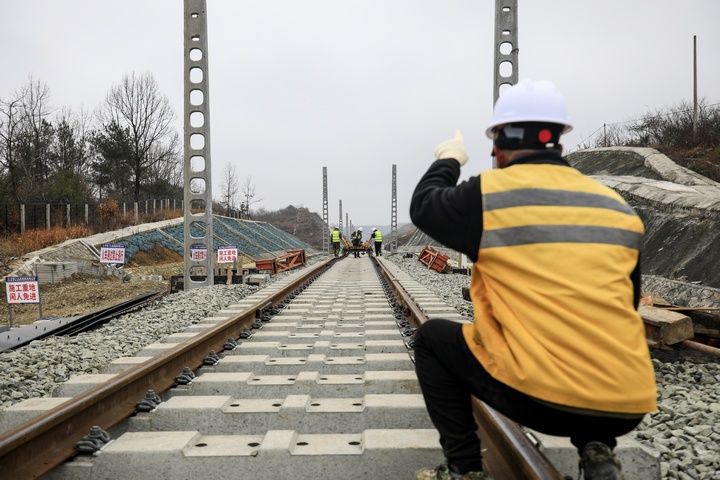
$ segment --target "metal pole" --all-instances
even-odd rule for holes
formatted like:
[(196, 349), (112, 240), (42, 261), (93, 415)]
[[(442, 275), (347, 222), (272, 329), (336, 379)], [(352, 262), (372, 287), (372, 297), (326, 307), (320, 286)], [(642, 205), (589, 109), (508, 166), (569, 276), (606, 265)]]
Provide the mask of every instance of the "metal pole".
[(694, 140), (696, 140), (697, 132), (698, 113), (697, 92), (697, 57), (696, 36), (693, 36), (693, 102), (694, 106), (693, 113), (693, 130)]
[(604, 136), (604, 147), (608, 147), (607, 134), (606, 129), (606, 125), (604, 122), (603, 126)]

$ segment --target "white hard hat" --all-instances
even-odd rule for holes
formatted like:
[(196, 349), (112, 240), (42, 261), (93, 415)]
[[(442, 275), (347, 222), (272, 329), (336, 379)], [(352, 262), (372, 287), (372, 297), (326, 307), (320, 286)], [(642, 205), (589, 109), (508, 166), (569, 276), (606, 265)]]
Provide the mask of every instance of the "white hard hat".
[(372, 231), (376, 231), (377, 229), (376, 228), (372, 228)]
[(362, 227), (360, 227), (359, 226), (358, 231), (362, 231)]
[(523, 79), (505, 91), (498, 99), (495, 105), (492, 121), (486, 130), (486, 134), (490, 139), (494, 139), (494, 130), (499, 126), (512, 123), (527, 122), (539, 122), (560, 124), (565, 127), (561, 133), (567, 133), (574, 127), (568, 115), (565, 101), (562, 94), (552, 82), (545, 80), (532, 81), (527, 79)]

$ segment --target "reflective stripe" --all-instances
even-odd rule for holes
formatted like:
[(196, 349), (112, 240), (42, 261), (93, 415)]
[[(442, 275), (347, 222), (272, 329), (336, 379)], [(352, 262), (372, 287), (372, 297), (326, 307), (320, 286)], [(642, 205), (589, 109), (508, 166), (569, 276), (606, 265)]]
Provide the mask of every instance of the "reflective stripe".
[(635, 216), (635, 212), (631, 207), (624, 203), (605, 195), (552, 189), (517, 189), (515, 190), (485, 194), (484, 198), (483, 211), (489, 211), (499, 209), (526, 206), (557, 206), (604, 208)]
[(546, 243), (597, 243), (619, 245), (639, 251), (643, 233), (627, 230), (608, 227), (563, 225), (543, 225), (536, 226), (515, 227), (492, 230), (485, 230), (482, 235), (481, 248), (491, 248)]

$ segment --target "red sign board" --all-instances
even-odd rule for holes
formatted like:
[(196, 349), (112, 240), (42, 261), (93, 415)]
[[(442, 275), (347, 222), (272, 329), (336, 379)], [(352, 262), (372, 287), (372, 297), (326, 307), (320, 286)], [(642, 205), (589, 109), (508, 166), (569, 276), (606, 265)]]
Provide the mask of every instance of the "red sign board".
[(233, 263), (237, 260), (238, 252), (237, 247), (233, 245), (223, 246), (218, 247), (217, 256), (218, 254), (218, 264), (229, 263)]
[(100, 264), (124, 264), (125, 260), (125, 245), (109, 244), (101, 244)]
[(8, 304), (17, 304), (40, 303), (39, 284), (37, 275), (30, 277), (6, 277), (6, 288)]

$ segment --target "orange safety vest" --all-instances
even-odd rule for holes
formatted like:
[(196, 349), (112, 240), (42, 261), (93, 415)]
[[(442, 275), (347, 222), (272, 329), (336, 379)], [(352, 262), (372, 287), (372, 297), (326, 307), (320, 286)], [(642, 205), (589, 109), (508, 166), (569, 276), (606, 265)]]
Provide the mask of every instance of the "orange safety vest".
[(544, 164), (520, 164), (485, 172), (480, 177), (483, 202), (483, 231), (478, 258), (473, 267), (470, 290), (475, 314), (474, 323), (462, 325), (464, 337), (475, 357), (494, 378), (537, 399), (565, 406), (607, 412), (639, 414), (655, 411), (657, 390), (643, 323), (633, 304), (633, 287), (630, 276), (637, 263), (644, 228), (640, 219), (619, 194), (570, 167)]

